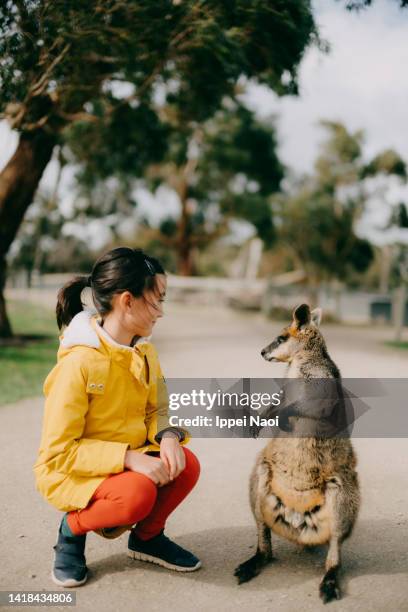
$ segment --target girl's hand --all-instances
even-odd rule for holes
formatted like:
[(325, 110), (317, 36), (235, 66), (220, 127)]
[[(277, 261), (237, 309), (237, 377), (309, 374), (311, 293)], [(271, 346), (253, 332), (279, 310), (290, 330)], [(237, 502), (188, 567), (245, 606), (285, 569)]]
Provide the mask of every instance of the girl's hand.
[(157, 485), (160, 486), (167, 484), (170, 479), (168, 471), (162, 459), (157, 457), (150, 456), (133, 450), (127, 450), (125, 456), (124, 467), (132, 471), (140, 473), (145, 475)]
[(160, 457), (167, 469), (169, 474), (170, 480), (171, 481), (179, 475), (185, 469), (185, 456), (182, 447), (180, 446), (178, 438), (170, 432), (164, 434), (160, 444)]

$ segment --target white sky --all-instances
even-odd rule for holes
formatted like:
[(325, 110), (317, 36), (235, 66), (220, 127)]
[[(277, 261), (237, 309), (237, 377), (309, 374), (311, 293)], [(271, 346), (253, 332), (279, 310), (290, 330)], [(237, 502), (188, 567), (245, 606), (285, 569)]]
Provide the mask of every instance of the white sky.
[[(359, 13), (351, 13), (345, 10), (343, 0), (315, 0), (315, 13), (322, 37), (331, 43), (331, 51), (327, 56), (314, 49), (306, 54), (300, 72), (300, 98), (287, 97), (279, 99), (263, 87), (251, 87), (246, 102), (262, 116), (276, 115), (279, 141), (279, 152), (284, 163), (297, 172), (310, 171), (324, 132), (317, 124), (319, 119), (340, 120), (351, 130), (364, 129), (366, 133), (365, 151), (369, 158), (384, 148), (394, 148), (408, 161), (407, 115), (408, 99), (408, 9), (400, 10), (397, 0), (376, 0), (373, 7)], [(177, 203), (162, 194), (157, 199), (145, 193), (140, 198), (140, 211), (164, 215), (177, 209)], [(4, 124), (0, 122), (0, 168), (6, 163), (13, 151), (17, 140)], [(372, 221), (379, 223), (387, 216), (388, 207), (378, 201), (373, 203)], [(404, 198), (408, 201), (408, 189), (401, 189), (396, 182), (389, 194), (391, 200)], [(72, 175), (68, 172), (62, 187), (62, 194), (65, 202), (69, 201), (70, 184)], [(55, 173), (51, 163), (42, 180), (42, 186), (52, 185)]]
[(316, 16), (322, 37), (331, 43), (331, 52), (327, 55), (313, 49), (306, 54), (300, 72), (300, 97), (287, 97), (279, 99), (262, 87), (255, 87), (248, 98), (251, 107), (264, 116), (274, 112), (279, 117), (278, 130), (281, 144), (280, 151), (283, 161), (290, 166), (300, 171), (310, 171), (319, 140), (324, 134), (317, 124), (319, 119), (340, 120), (351, 130), (363, 128), (366, 132), (366, 150), (369, 156), (383, 148), (394, 147), (408, 160), (408, 141), (404, 127), (407, 119), (408, 89), (408, 10), (399, 10), (397, 0), (377, 0), (371, 8), (359, 13), (345, 11), (344, 3), (333, 0), (318, 0), (314, 3)]

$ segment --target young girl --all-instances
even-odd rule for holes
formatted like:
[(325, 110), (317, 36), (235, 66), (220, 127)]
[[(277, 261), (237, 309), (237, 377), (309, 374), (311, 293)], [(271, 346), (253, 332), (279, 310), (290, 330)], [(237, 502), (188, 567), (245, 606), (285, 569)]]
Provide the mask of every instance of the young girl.
[[(46, 379), (44, 386), (46, 400), (41, 443), (34, 470), (37, 488), (49, 503), (65, 512), (59, 529), (52, 578), (56, 584), (66, 587), (80, 586), (87, 580), (87, 568), (84, 554), (86, 533), (92, 530), (106, 537), (116, 537), (129, 528), (128, 553), (132, 558), (152, 562), (177, 571), (194, 571), (202, 565), (196, 557), (167, 538), (163, 532), (166, 519), (194, 487), (199, 475), (199, 463), (194, 454), (182, 446), (188, 439), (187, 431), (168, 426), (168, 398), (156, 351), (149, 340), (154, 324), (163, 314), (166, 279), (161, 263), (137, 249), (117, 248), (102, 256), (95, 264), (89, 277), (77, 277), (60, 289), (56, 311), (58, 327), (67, 326), (61, 338), (57, 364)], [(98, 315), (93, 316), (82, 309), (81, 292), (86, 286), (90, 287)]]

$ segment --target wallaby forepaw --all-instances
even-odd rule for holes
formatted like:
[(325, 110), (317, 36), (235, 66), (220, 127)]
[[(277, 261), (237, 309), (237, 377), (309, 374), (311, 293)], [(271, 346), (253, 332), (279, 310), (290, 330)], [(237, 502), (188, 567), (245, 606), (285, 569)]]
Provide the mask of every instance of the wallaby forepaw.
[(255, 555), (246, 561), (241, 564), (235, 569), (234, 574), (238, 580), (238, 585), (249, 581), (258, 575), (261, 571), (264, 566), (272, 560), (263, 555), (257, 552)]
[(288, 412), (284, 411), (283, 409), (279, 415), (279, 429), (280, 429), (286, 432), (292, 432), (293, 430), (293, 426), (289, 420), (289, 416), (294, 416)]
[(319, 590), (320, 597), (324, 604), (328, 603), (336, 599), (341, 599), (341, 594), (340, 589), (337, 580), (334, 578), (329, 578), (327, 579), (323, 579), (320, 585)]
[(262, 429), (262, 427), (258, 425), (251, 425), (249, 428), (249, 433), (251, 437), (256, 439), (257, 438), (259, 437), (259, 434)]

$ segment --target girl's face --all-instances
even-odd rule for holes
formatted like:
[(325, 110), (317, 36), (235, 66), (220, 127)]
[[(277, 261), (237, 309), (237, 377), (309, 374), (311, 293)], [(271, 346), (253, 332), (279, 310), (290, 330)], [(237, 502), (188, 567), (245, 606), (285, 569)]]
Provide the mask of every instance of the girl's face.
[(118, 296), (121, 304), (121, 324), (131, 335), (143, 337), (151, 335), (153, 327), (158, 319), (163, 316), (163, 304), (166, 292), (167, 281), (165, 274), (156, 274), (154, 278), (154, 285), (152, 289), (145, 289), (141, 297), (135, 297), (129, 292), (125, 292)]
[[(135, 329), (140, 331), (135, 331), (135, 335), (148, 336), (152, 333), (153, 327), (158, 319), (164, 315), (163, 305), (166, 292), (167, 282), (165, 274), (156, 274), (153, 289), (145, 289), (141, 298), (134, 298), (133, 308)], [(143, 334), (138, 332), (143, 330)]]

